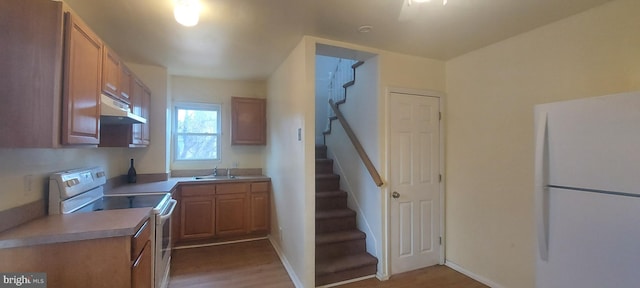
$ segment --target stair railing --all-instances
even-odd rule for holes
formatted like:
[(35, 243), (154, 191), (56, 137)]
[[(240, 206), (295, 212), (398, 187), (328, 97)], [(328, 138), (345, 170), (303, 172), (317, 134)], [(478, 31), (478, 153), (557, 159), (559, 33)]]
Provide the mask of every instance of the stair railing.
[[(334, 70), (331, 80), (329, 84), (327, 96), (328, 100), (333, 100), (335, 104), (345, 100), (345, 90), (343, 84), (353, 80), (353, 74), (351, 66), (358, 61), (355, 60), (343, 59), (339, 59)], [(331, 109), (327, 109), (327, 117), (331, 118), (335, 116)], [(330, 123), (327, 123), (326, 129), (330, 129)]]
[(353, 144), (358, 154), (362, 160), (366, 168), (373, 180), (376, 185), (380, 187), (384, 184), (379, 173), (371, 161), (363, 147), (350, 126), (343, 115), (338, 108), (333, 99), (329, 99), (329, 104), (335, 115), (343, 127), (352, 144)]

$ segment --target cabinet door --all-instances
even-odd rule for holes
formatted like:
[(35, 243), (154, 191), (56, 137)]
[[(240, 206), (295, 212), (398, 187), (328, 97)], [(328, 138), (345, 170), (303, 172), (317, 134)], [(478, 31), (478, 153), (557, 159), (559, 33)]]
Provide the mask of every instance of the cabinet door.
[[(131, 113), (141, 116), (143, 115), (143, 110), (142, 112), (143, 107), (144, 89), (144, 85), (138, 78), (134, 78), (132, 87), (132, 91), (131, 102), (133, 111)], [(133, 144), (143, 144), (143, 124), (132, 124), (132, 138)]]
[(119, 92), (120, 98), (126, 102), (130, 102), (131, 89), (132, 83), (132, 75), (130, 71), (124, 64), (120, 63), (121, 68), (120, 75)]
[(181, 202), (180, 213), (180, 240), (199, 239), (213, 237), (215, 234), (215, 219), (216, 215), (215, 210), (216, 209), (214, 196), (208, 196), (186, 197), (182, 196)]
[(248, 208), (247, 203), (247, 193), (238, 193), (236, 194), (232, 194), (216, 195), (216, 236), (221, 237), (246, 234), (248, 230), (247, 215)]
[(103, 59), (102, 82), (102, 91), (106, 94), (116, 98), (120, 99), (120, 88), (119, 86), (121, 78), (120, 76), (121, 72), (120, 61), (116, 54), (107, 47), (105, 46), (103, 49)]
[(232, 120), (232, 145), (266, 145), (266, 99), (261, 99), (232, 97)]
[(147, 145), (151, 144), (150, 143), (150, 109), (151, 95), (151, 91), (147, 88), (143, 89), (142, 114), (141, 116), (145, 118), (148, 121), (144, 124), (140, 124), (142, 125), (142, 144)]
[(0, 97), (2, 101), (0, 108), (0, 147), (15, 148), (49, 148), (57, 146), (60, 142), (60, 129), (61, 92), (63, 56), (63, 25), (62, 2), (46, 1), (0, 1), (0, 52), (0, 70)]
[(137, 259), (133, 263), (131, 270), (131, 281), (132, 279), (131, 288), (148, 288), (152, 287), (152, 255), (151, 253), (152, 249), (151, 245), (151, 241), (147, 241), (145, 246)]
[(102, 54), (103, 43), (89, 28), (70, 12), (65, 12), (65, 73), (63, 89), (63, 115), (62, 144), (99, 144), (99, 100), (101, 88)]
[(250, 194), (250, 201), (249, 232), (268, 232), (270, 227), (270, 218), (269, 207), (270, 209), (269, 192), (257, 192)]

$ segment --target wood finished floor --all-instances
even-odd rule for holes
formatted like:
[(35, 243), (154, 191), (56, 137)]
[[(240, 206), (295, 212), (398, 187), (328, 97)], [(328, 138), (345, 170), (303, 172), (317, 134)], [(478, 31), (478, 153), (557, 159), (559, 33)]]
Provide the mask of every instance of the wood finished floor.
[(254, 241), (205, 247), (173, 250), (172, 255), (171, 270), (169, 288), (209, 287), (214, 288), (259, 287), (287, 288), (294, 286), (274, 249), (268, 240)]
[[(224, 288), (259, 287), (288, 288), (294, 286), (268, 239), (248, 242), (196, 248), (182, 249), (172, 251), (171, 274), (169, 288), (186, 288), (199, 287)], [(395, 287), (400, 288), (413, 288), (417, 287), (428, 288), (483, 288), (488, 287), (460, 273), (445, 266), (434, 266), (392, 276), (388, 281), (379, 281), (374, 278), (339, 286), (345, 288)]]
[(385, 281), (380, 281), (374, 278), (339, 286), (341, 288), (362, 288), (383, 287), (406, 288), (484, 288), (489, 287), (466, 276), (444, 265), (438, 265), (391, 276), (389, 280)]

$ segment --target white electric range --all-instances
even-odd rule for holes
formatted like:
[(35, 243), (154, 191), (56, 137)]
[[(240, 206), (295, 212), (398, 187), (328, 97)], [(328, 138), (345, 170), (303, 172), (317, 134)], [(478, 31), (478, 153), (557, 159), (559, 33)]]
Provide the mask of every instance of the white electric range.
[(60, 172), (50, 175), (49, 182), (49, 214), (84, 213), (105, 210), (152, 207), (150, 218), (150, 225), (153, 229), (152, 245), (154, 245), (154, 261), (153, 276), (155, 288), (164, 288), (168, 286), (171, 254), (171, 215), (176, 205), (177, 201), (171, 198), (170, 193), (119, 194), (115, 195), (104, 195), (104, 186), (106, 179), (106, 174), (102, 167), (93, 167)]

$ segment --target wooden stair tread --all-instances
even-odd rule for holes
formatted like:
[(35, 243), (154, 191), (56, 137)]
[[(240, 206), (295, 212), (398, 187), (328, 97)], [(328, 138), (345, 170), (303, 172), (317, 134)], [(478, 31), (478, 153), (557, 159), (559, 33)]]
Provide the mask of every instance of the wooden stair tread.
[(346, 198), (348, 196), (346, 192), (345, 191), (337, 190), (335, 191), (328, 191), (316, 192), (316, 198), (325, 198), (338, 197), (342, 197)]
[(316, 220), (328, 219), (333, 218), (338, 218), (354, 216), (356, 215), (356, 212), (350, 209), (346, 208), (344, 209), (338, 209), (322, 211), (316, 211)]
[(332, 258), (318, 261), (316, 264), (316, 275), (323, 275), (337, 272), (346, 270), (355, 269), (365, 266), (370, 265), (377, 265), (378, 259), (374, 257), (368, 253), (360, 253), (362, 254), (350, 255), (346, 256), (337, 258)]
[[(316, 285), (323, 285), (375, 274), (377, 269), (378, 259), (366, 252), (366, 234), (356, 228), (356, 212), (347, 207), (348, 193), (340, 190), (340, 175), (333, 174), (333, 165), (328, 158), (326, 145), (316, 145), (316, 233), (315, 237), (316, 253)], [(338, 107), (346, 102), (348, 88), (356, 83), (356, 68), (364, 64), (362, 60), (351, 65), (353, 75), (352, 80), (343, 84), (344, 92), (344, 98), (337, 101), (334, 106)], [(329, 116), (328, 127), (321, 134), (326, 135), (331, 133), (333, 120), (337, 120), (338, 116)]]
[(355, 230), (349, 230), (330, 233), (325, 233), (316, 235), (316, 245), (328, 244), (333, 243), (353, 240), (362, 239), (366, 239), (366, 234), (359, 230), (353, 229)]
[(340, 176), (336, 174), (316, 174), (315, 179), (316, 177), (316, 181), (326, 179), (334, 180), (332, 179), (340, 178)]

